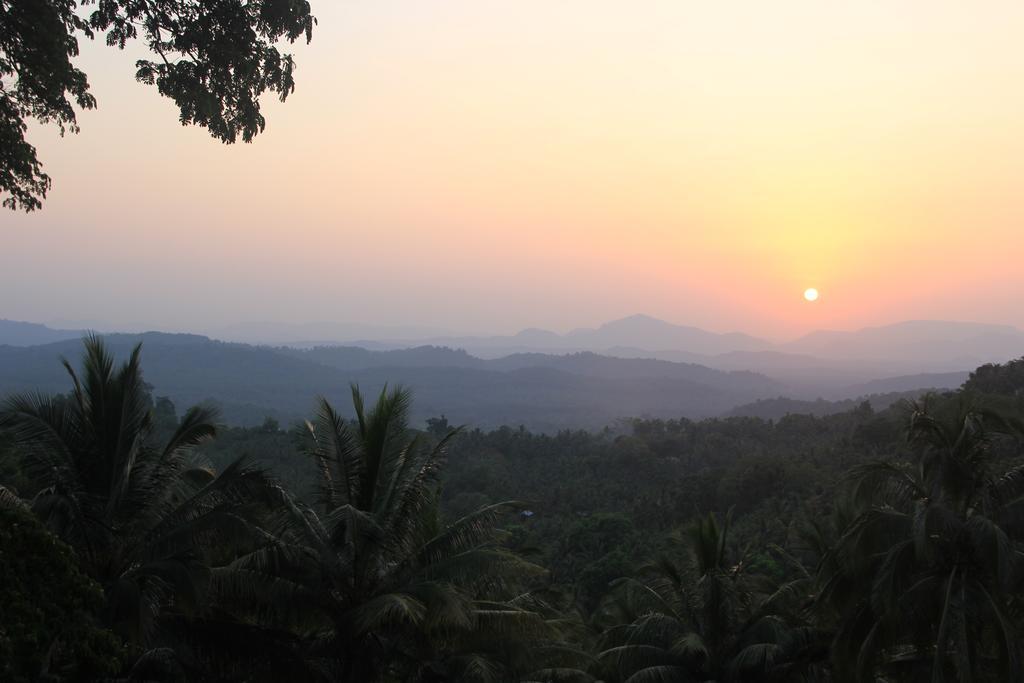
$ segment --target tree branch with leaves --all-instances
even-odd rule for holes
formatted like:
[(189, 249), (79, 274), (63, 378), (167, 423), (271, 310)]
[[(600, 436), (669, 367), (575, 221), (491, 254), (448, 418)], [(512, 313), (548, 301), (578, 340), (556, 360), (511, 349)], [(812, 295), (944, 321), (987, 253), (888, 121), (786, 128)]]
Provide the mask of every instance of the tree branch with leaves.
[(39, 209), (53, 183), (37, 157), (36, 149), (26, 138), (28, 120), (56, 124), (62, 133), (79, 131), (76, 110), (96, 108), (86, 74), (72, 63), (79, 54), (79, 40), (104, 34), (106, 45), (123, 49), (132, 41), (142, 40), (157, 59), (143, 59), (136, 61), (136, 80), (157, 87), (159, 94), (172, 99), (179, 108), (181, 124), (205, 126), (213, 137), (229, 145), (240, 138), (248, 143), (267, 126), (258, 100), (268, 90), (284, 101), (294, 90), (294, 58), (278, 49), (282, 43), (291, 44), (304, 37), (309, 43), (316, 20), (307, 0), (0, 0), (0, 191), (3, 207), (28, 211)]

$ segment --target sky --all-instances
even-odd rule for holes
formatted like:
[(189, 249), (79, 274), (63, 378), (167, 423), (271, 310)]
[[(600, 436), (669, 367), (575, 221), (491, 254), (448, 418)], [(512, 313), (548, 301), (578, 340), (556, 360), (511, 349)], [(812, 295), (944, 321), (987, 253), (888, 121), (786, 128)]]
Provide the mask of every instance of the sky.
[[(394, 0), (313, 0), (319, 22), (310, 45), (295, 46), (297, 90), (284, 105), (266, 97), (267, 130), (251, 144), (222, 145), (200, 128), (179, 126), (175, 105), (132, 79), (138, 47), (122, 53), (98, 42), (84, 45), (79, 65), (87, 72), (100, 108), (80, 114), (81, 133), (60, 138), (55, 129), (32, 125), (30, 136), (55, 184), (41, 212), (0, 214), (0, 318), (136, 329), (207, 331), (246, 321), (337, 321), (442, 329), (462, 333), (509, 333), (528, 326), (564, 331), (642, 312), (677, 323), (784, 339), (818, 328), (851, 329), (909, 319), (967, 320), (1024, 326), (1024, 49), (1024, 3), (1017, 1), (777, 2)], [(822, 293), (814, 304), (801, 297), (808, 286)]]

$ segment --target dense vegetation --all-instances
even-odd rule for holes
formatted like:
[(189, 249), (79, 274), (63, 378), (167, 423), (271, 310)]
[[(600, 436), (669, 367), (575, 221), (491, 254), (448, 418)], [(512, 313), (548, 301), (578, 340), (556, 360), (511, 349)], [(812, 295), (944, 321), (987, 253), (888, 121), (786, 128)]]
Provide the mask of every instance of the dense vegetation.
[(0, 407), (0, 614), (0, 652), (5, 680), (89, 680), (116, 676), (133, 680), (500, 681), (1020, 681), (1024, 619), (1024, 467), (1019, 438), (1024, 430), (1023, 361), (979, 368), (961, 390), (878, 411), (867, 402), (835, 415), (632, 421), (626, 428), (535, 434), (521, 428), (459, 431), (439, 416), (417, 430), (409, 423), (410, 395), (392, 387), (368, 402), (353, 389), (351, 420), (324, 398), (306, 423), (284, 428), (270, 417), (259, 427), (218, 428), (210, 408), (194, 407), (179, 415), (170, 400), (150, 396), (137, 350), (120, 366), (100, 341), (90, 338), (68, 394), (14, 396)]

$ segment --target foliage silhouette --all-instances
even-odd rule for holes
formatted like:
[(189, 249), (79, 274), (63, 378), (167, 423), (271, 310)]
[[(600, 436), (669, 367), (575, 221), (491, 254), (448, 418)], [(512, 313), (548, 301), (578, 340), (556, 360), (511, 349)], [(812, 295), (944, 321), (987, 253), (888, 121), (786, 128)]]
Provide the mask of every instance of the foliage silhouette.
[(213, 2), (178, 2), (171, 0), (103, 0), (96, 2), (69, 0), (14, 1), (0, 4), (0, 79), (10, 79), (11, 86), (0, 88), (0, 191), (10, 195), (3, 200), (4, 207), (29, 211), (40, 208), (52, 182), (37, 159), (35, 147), (26, 140), (27, 119), (57, 124), (61, 133), (78, 131), (76, 109), (90, 109), (96, 106), (86, 75), (72, 63), (79, 53), (79, 41), (103, 34), (107, 45), (124, 49), (128, 43), (141, 38), (154, 57), (136, 62), (136, 80), (156, 86), (160, 94), (173, 99), (180, 111), (180, 123), (204, 126), (217, 139), (230, 144), (240, 137), (248, 143), (266, 127), (258, 99), (267, 90), (276, 93), (283, 102), (294, 89), (294, 61), (290, 54), (282, 54), (275, 44), (282, 40), (311, 39), (315, 19), (306, 0), (217, 0)]

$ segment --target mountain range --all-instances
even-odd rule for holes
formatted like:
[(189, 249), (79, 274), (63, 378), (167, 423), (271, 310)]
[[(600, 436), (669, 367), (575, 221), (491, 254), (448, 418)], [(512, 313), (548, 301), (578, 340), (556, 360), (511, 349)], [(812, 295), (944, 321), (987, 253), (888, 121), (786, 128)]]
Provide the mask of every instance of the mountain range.
[(882, 378), (896, 374), (906, 374), (963, 371), (987, 362), (1001, 362), (1024, 355), (1024, 331), (1010, 326), (979, 323), (943, 321), (909, 321), (851, 331), (815, 331), (792, 341), (776, 343), (738, 332), (717, 333), (690, 326), (677, 325), (644, 315), (634, 315), (596, 327), (576, 329), (564, 334), (531, 328), (509, 336), (445, 336), (404, 339), (379, 337), (371, 339), (338, 339), (336, 343), (383, 350), (429, 345), (461, 349), (481, 358), (496, 358), (524, 352), (559, 353), (586, 351), (622, 357), (641, 357), (700, 364), (726, 370), (749, 369), (780, 377), (798, 372), (829, 375), (846, 380)]
[[(414, 390), (414, 420), (445, 414), (454, 422), (482, 427), (522, 424), (538, 431), (604, 427), (625, 416), (706, 417), (721, 414), (736, 406), (783, 392), (783, 385), (758, 373), (721, 371), (701, 366), (654, 360), (621, 359), (586, 353), (556, 356), (530, 354), (493, 360), (479, 359), (462, 352), (433, 347), (386, 351), (341, 347), (322, 347), (306, 350), (222, 342), (196, 335), (149, 333), (138, 335), (114, 334), (103, 337), (113, 352), (124, 358), (136, 343), (143, 343), (143, 369), (155, 395), (169, 397), (180, 407), (205, 402), (219, 404), (225, 421), (238, 424), (257, 424), (267, 415), (288, 423), (308, 416), (318, 395), (326, 396), (342, 407), (347, 406), (348, 385), (355, 382), (372, 394), (388, 384), (403, 384)], [(30, 346), (0, 346), (0, 394), (28, 391), (65, 392), (71, 386), (59, 359), (75, 361), (82, 348), (79, 339)]]
[[(961, 371), (986, 362), (1000, 362), (1024, 355), (1024, 332), (1012, 326), (981, 323), (917, 320), (850, 331), (819, 330), (787, 342), (776, 343), (740, 332), (717, 333), (690, 326), (678, 325), (644, 315), (634, 315), (591, 328), (580, 328), (561, 334), (533, 327), (512, 335), (480, 336), (440, 335), (426, 328), (320, 323), (286, 325), (271, 323), (247, 323), (224, 327), (208, 336), (225, 341), (302, 348), (343, 345), (375, 350), (386, 350), (431, 346), (461, 349), (479, 358), (498, 358), (520, 353), (564, 353), (586, 351), (621, 357), (644, 357), (706, 365), (727, 370), (746, 369), (769, 373), (800, 369), (842, 370), (884, 376), (901, 373)], [(84, 333), (81, 329), (55, 329), (35, 323), (0, 320), (0, 345), (24, 346), (78, 338)]]
[[(877, 404), (933, 389), (958, 387), (980, 361), (1003, 361), (1022, 355), (1024, 335), (1013, 328), (959, 323), (909, 323), (854, 332), (818, 332), (781, 346), (743, 334), (718, 334), (636, 315), (592, 329), (579, 329), (564, 335), (532, 329), (510, 337), (432, 338), (434, 345), (371, 339), (361, 345), (305, 344), (272, 346), (220, 341), (202, 335), (157, 333), (104, 335), (113, 352), (122, 357), (142, 341), (145, 374), (156, 395), (168, 396), (181, 407), (205, 401), (219, 404), (226, 422), (256, 424), (268, 415), (286, 423), (308, 416), (316, 395), (324, 395), (344, 406), (350, 382), (372, 392), (393, 383), (410, 386), (416, 395), (414, 420), (445, 414), (453, 422), (482, 427), (522, 424), (537, 431), (603, 427), (627, 417), (699, 418), (730, 414), (778, 417), (787, 412), (827, 413), (868, 395)], [(0, 395), (16, 391), (66, 391), (70, 385), (58, 359), (79, 356), (81, 331), (52, 329), (38, 324), (0, 321)], [(920, 372), (921, 358), (925, 368), (939, 368), (943, 372)]]

